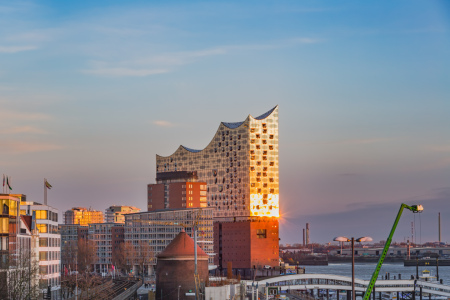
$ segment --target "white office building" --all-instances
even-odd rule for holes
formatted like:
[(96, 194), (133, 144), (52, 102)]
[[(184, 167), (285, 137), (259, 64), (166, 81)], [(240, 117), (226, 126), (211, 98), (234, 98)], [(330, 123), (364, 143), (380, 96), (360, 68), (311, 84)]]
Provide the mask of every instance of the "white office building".
[(60, 266), (61, 262), (61, 255), (60, 251), (61, 241), (61, 237), (58, 231), (58, 210), (50, 206), (35, 202), (26, 201), (23, 197), (20, 206), (20, 214), (34, 216), (35, 214), (36, 226), (39, 236), (39, 261), (40, 283), (40, 288), (46, 291), (48, 286), (51, 286), (52, 293), (59, 293), (61, 282)]

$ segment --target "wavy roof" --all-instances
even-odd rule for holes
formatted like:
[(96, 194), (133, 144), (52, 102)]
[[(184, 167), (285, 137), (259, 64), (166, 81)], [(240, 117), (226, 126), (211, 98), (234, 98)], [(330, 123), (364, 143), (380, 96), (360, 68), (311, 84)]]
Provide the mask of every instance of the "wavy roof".
[[(221, 122), (223, 125), (230, 129), (234, 129), (240, 127), (245, 121), (245, 120), (241, 122)], [(262, 120), (266, 118), (272, 114), (274, 110), (279, 106), (277, 105), (265, 113), (253, 119), (259, 120)], [(182, 146), (178, 147), (188, 151), (192, 153), (198, 153), (205, 149), (202, 149), (201, 150), (189, 148), (185, 146), (181, 145)], [(248, 116), (251, 117), (251, 115)]]

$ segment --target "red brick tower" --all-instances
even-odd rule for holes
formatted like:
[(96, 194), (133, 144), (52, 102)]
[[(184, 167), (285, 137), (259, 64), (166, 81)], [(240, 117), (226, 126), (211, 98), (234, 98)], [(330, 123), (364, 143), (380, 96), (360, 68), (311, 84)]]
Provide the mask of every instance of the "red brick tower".
[[(185, 299), (187, 293), (195, 293), (195, 284), (194, 273), (195, 267), (194, 244), (194, 240), (185, 233), (187, 232), (181, 231), (158, 257), (157, 261), (156, 280), (156, 299), (165, 300), (178, 299), (179, 292), (179, 299)], [(200, 282), (205, 282), (208, 277), (208, 256), (197, 244), (197, 268)]]

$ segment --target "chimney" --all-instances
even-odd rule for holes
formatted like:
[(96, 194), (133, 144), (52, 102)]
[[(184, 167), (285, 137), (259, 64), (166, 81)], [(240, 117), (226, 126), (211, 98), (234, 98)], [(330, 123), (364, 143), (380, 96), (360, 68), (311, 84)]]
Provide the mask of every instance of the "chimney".
[(310, 243), (310, 232), (309, 223), (306, 223), (306, 245), (309, 245)]

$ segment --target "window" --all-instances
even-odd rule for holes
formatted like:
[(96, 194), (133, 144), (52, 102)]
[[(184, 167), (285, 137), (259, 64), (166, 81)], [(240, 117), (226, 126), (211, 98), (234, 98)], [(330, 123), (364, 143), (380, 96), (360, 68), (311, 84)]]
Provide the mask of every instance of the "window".
[(274, 137), (274, 135), (269, 135), (269, 139), (273, 139)]
[(274, 166), (274, 162), (272, 160), (269, 164), (270, 166)]
[(47, 233), (48, 231), (48, 229), (47, 224), (36, 224), (37, 228), (40, 233)]
[(46, 220), (47, 218), (47, 211), (45, 210), (38, 210), (34, 211), (36, 212), (36, 219), (42, 219)]
[(255, 128), (251, 128), (250, 132), (253, 133), (255, 132)]
[(273, 150), (273, 145), (269, 145), (269, 150)]
[(266, 229), (257, 229), (257, 238), (261, 238), (260, 239), (268, 237), (267, 236)]

